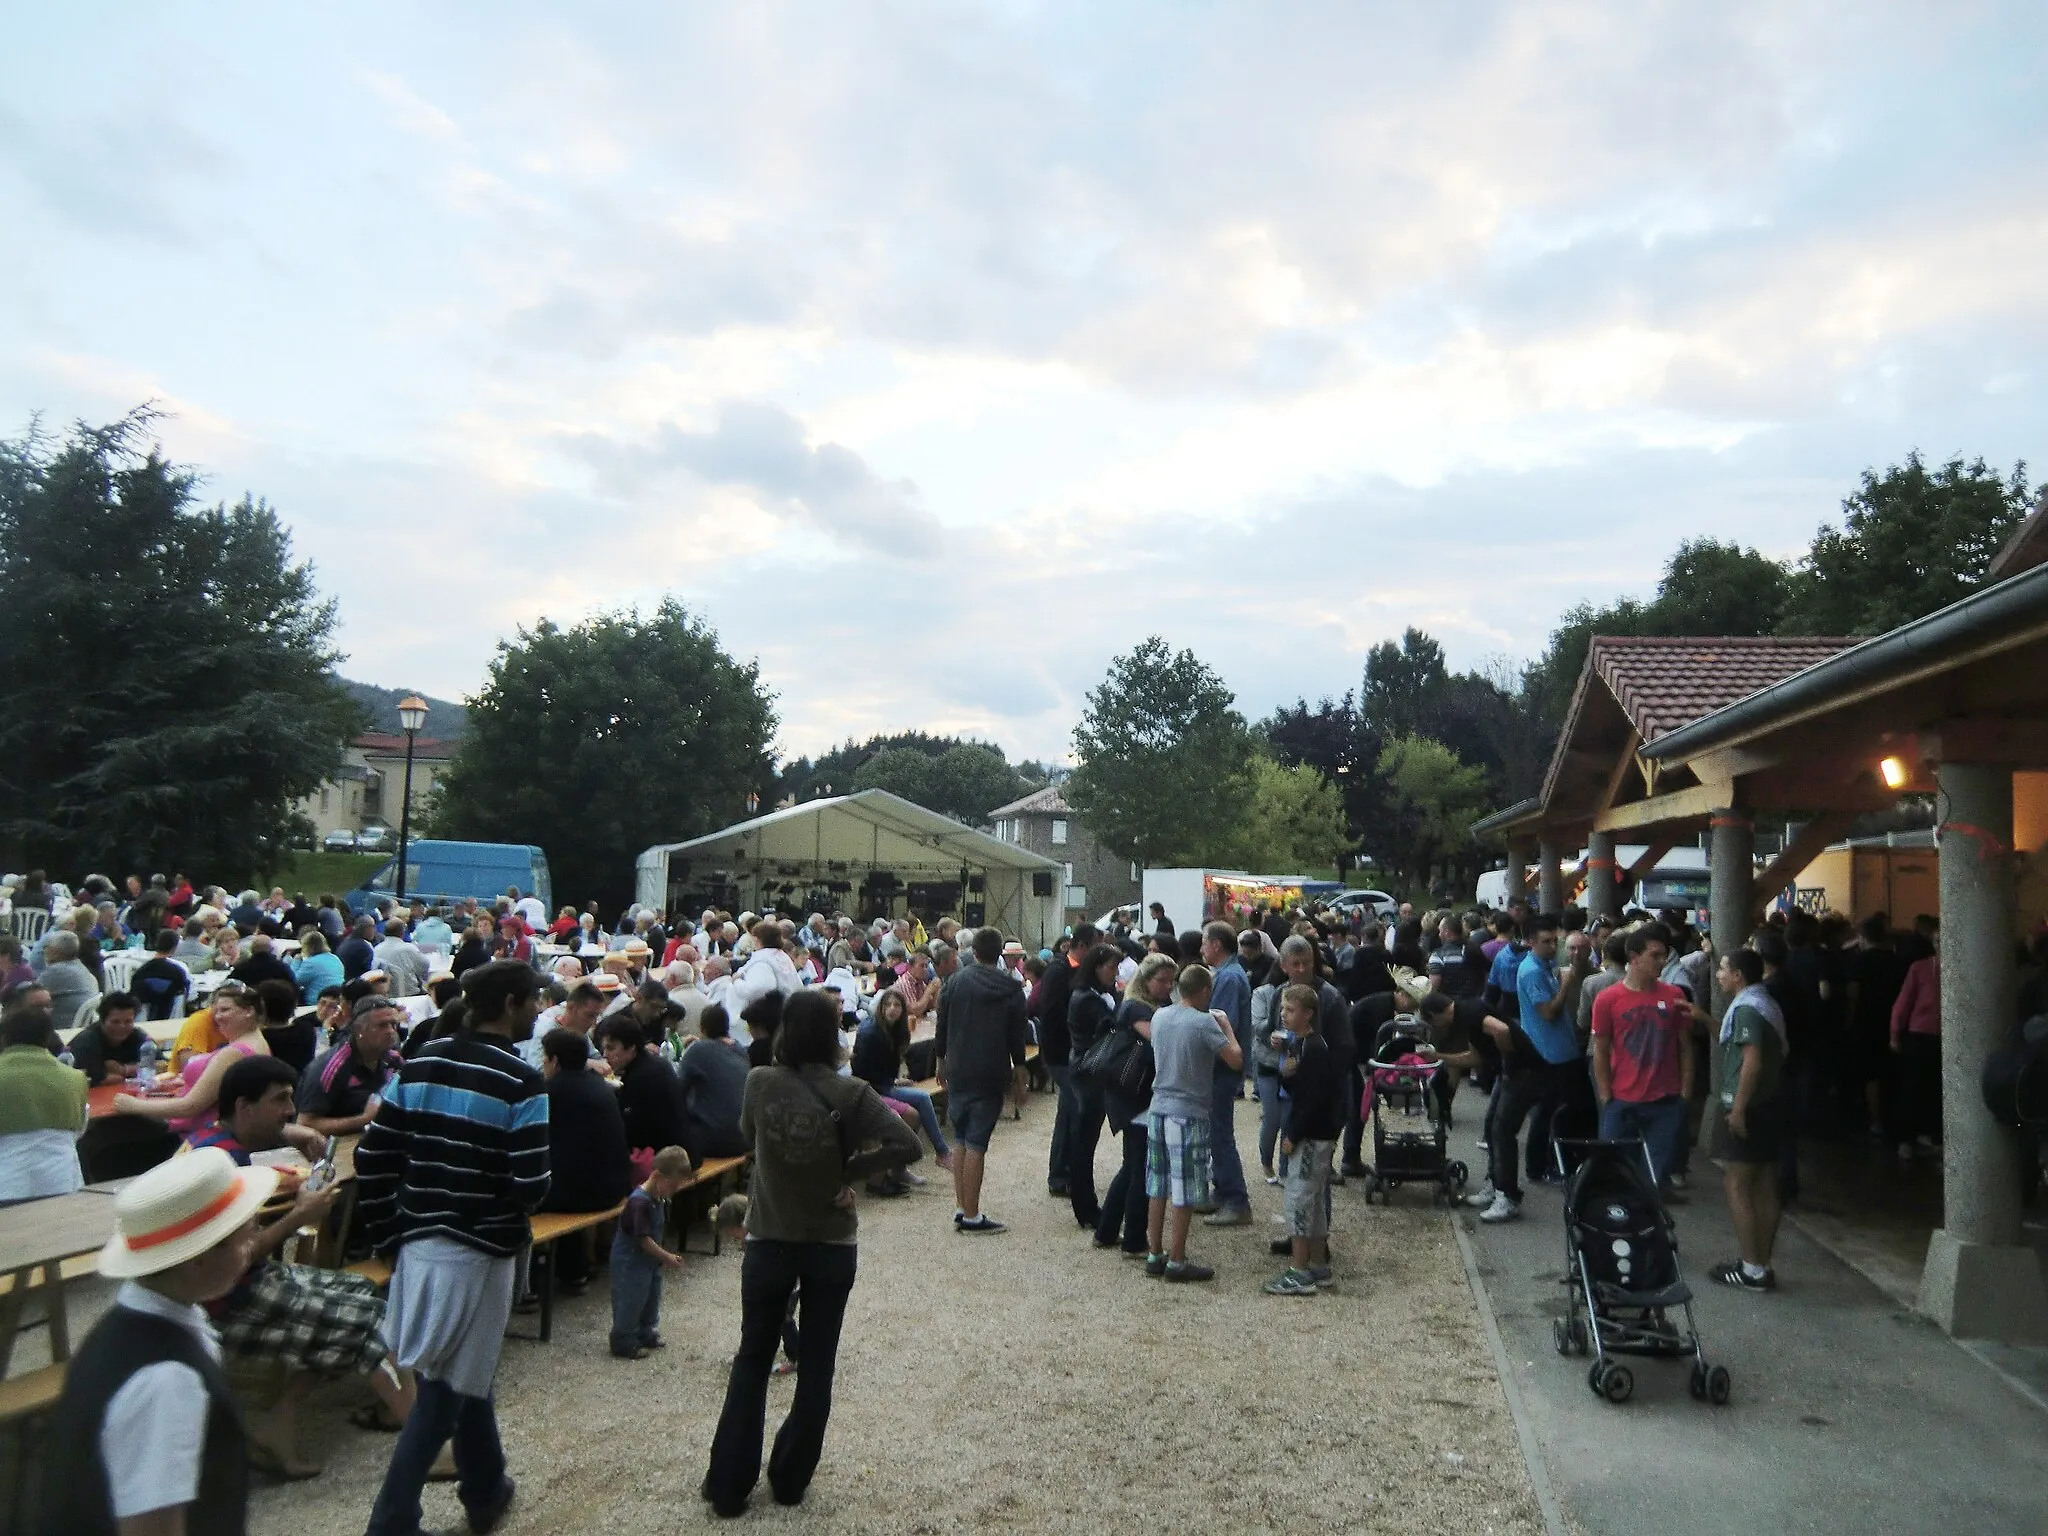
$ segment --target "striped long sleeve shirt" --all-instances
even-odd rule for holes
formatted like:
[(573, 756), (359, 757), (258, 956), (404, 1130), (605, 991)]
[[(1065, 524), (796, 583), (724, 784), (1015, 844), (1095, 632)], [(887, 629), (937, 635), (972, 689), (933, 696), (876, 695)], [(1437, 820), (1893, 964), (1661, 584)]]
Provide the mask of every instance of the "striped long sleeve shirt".
[(519, 1057), (508, 1040), (466, 1031), (428, 1044), (386, 1087), (379, 1113), (365, 1131), (356, 1152), (359, 1214), (372, 1247), (383, 1253), (422, 1237), (445, 1237), (498, 1257), (513, 1256), (529, 1238), (528, 1215), (540, 1206), (550, 1186), (548, 1103), (542, 1075)]

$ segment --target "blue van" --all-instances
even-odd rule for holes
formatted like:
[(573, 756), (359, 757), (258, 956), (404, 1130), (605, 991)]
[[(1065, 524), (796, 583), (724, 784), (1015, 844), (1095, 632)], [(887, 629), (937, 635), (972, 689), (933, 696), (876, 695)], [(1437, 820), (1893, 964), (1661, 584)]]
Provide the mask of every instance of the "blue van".
[[(539, 846), (476, 842), (413, 840), (408, 845), (407, 899), (417, 897), (432, 906), (446, 906), (466, 897), (487, 903), (513, 887), (537, 897), (544, 907), (553, 910), (550, 872), (545, 855)], [(380, 866), (364, 885), (346, 894), (349, 909), (359, 914), (371, 911), (376, 900), (390, 901), (396, 893), (397, 858), (393, 857)]]

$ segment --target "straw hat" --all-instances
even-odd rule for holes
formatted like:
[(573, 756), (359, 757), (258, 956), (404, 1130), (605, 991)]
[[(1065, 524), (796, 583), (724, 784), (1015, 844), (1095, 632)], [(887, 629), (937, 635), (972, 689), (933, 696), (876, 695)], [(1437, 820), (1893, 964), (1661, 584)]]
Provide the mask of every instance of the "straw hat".
[(621, 982), (616, 972), (601, 970), (587, 979), (602, 993), (615, 993), (621, 988)]
[(647, 957), (653, 954), (652, 948), (647, 944), (637, 939), (625, 945), (620, 952), (630, 957)]
[(169, 1160), (144, 1173), (114, 1198), (117, 1233), (100, 1251), (97, 1267), (102, 1275), (117, 1279), (134, 1278), (162, 1272), (208, 1251), (238, 1231), (277, 1190), (279, 1171), (268, 1167), (238, 1167), (227, 1153), (216, 1147), (201, 1149)]

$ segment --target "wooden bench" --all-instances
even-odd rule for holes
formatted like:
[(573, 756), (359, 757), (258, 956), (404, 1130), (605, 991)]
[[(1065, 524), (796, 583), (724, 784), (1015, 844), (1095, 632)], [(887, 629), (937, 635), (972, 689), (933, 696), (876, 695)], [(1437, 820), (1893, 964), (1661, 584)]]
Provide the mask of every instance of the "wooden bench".
[(726, 1192), (751, 1168), (751, 1153), (736, 1156), (707, 1158), (694, 1170), (691, 1180), (677, 1192), (675, 1210), (686, 1210), (691, 1214), (678, 1223), (685, 1248), (687, 1244), (687, 1222), (701, 1212), (710, 1224), (712, 1233), (712, 1256), (722, 1253), (722, 1237), (715, 1218), (715, 1208)]
[(0, 1482), (6, 1485), (6, 1502), (0, 1505), (1, 1524), (8, 1530), (27, 1530), (34, 1524), (38, 1472), (44, 1461), (39, 1440), (47, 1428), (47, 1416), (60, 1401), (68, 1367), (63, 1361), (0, 1381), (0, 1430), (5, 1430), (13, 1443), (8, 1465), (0, 1469)]
[[(62, 1261), (59, 1267), (61, 1280), (68, 1281), (97, 1274), (98, 1254), (76, 1255)], [(26, 1289), (31, 1292), (41, 1289), (45, 1281), (45, 1269), (39, 1268), (29, 1272)], [(0, 1298), (11, 1294), (17, 1277), (14, 1273), (0, 1275)]]
[[(913, 1082), (910, 1086), (926, 1093), (932, 1100), (934, 1109), (943, 1121), (946, 1098), (946, 1088), (935, 1077)], [(1026, 1053), (1027, 1067), (1038, 1060), (1039, 1050), (1037, 1044), (1027, 1044)], [(1021, 1119), (1021, 1105), (1012, 1104), (1010, 1117), (1013, 1121)]]
[(59, 1362), (0, 1381), (0, 1424), (8, 1424), (51, 1410), (60, 1399), (68, 1367), (67, 1362)]

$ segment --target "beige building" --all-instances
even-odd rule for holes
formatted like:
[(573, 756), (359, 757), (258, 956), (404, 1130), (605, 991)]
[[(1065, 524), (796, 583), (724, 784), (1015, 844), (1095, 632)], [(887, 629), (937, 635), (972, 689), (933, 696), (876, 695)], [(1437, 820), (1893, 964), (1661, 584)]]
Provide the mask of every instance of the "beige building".
[[(345, 750), (343, 765), (336, 777), (299, 801), (295, 809), (312, 823), (318, 836), (340, 828), (359, 832), (371, 827), (398, 827), (405, 774), (406, 740), (401, 733), (369, 733), (355, 737)], [(412, 813), (418, 818), (440, 775), (451, 761), (455, 743), (421, 736), (415, 740), (412, 779)]]

